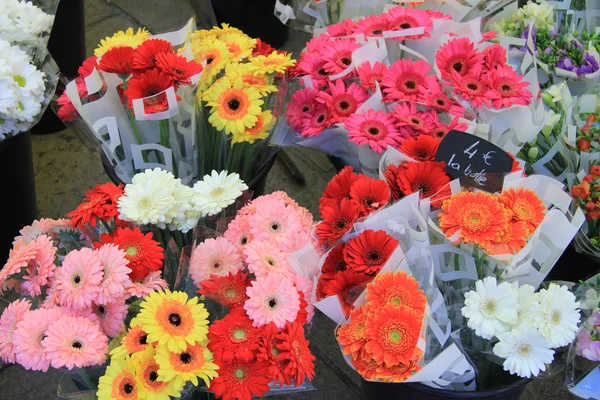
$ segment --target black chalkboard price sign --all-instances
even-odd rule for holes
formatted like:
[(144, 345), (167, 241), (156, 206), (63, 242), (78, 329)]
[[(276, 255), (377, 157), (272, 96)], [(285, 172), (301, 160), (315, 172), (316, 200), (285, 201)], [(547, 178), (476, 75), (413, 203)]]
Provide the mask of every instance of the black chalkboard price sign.
[(504, 174), (511, 172), (513, 163), (513, 158), (497, 146), (481, 138), (471, 134), (455, 130), (451, 130), (441, 141), (436, 154), (435, 161), (442, 161), (446, 163), (446, 172), (455, 178), (460, 178), (462, 183), (491, 192), (495, 192), (501, 189)]

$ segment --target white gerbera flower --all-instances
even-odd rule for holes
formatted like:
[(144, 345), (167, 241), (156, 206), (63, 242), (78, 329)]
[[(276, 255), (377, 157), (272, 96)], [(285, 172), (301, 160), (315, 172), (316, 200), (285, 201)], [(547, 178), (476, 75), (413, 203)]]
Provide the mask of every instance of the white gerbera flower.
[(518, 296), (516, 288), (509, 283), (505, 282), (498, 285), (495, 277), (487, 277), (476, 282), (476, 290), (465, 293), (465, 306), (461, 309), (462, 315), (468, 319), (467, 325), (474, 330), (477, 335), (485, 339), (490, 339), (499, 334), (510, 330), (518, 321), (518, 312), (520, 308), (518, 301)]
[(243, 191), (248, 189), (247, 185), (242, 181), (237, 173), (228, 174), (226, 170), (219, 173), (213, 170), (211, 175), (205, 175), (202, 181), (198, 181), (193, 188), (195, 193), (192, 199), (192, 203), (195, 210), (202, 213), (203, 216), (210, 216), (216, 214), (233, 203), (241, 195)]
[(180, 183), (174, 192), (176, 203), (169, 213), (170, 219), (169, 228), (171, 231), (178, 230), (185, 233), (197, 226), (199, 220), (201, 215), (200, 212), (194, 210), (191, 201), (194, 191), (193, 189)]
[(141, 173), (136, 174), (132, 179), (132, 183), (125, 186), (124, 195), (119, 198), (118, 206), (121, 219), (142, 225), (149, 224), (156, 225), (163, 230), (170, 221), (171, 216), (170, 212), (176, 205), (176, 200), (174, 195), (177, 185), (180, 185), (180, 179), (175, 179), (172, 173), (156, 168), (152, 170), (148, 169)]
[(532, 375), (537, 376), (540, 372), (546, 370), (546, 365), (553, 361), (554, 352), (550, 343), (530, 324), (525, 323), (509, 332), (504, 333), (499, 336), (500, 342), (495, 345), (493, 349), (494, 354), (505, 359), (503, 364), (504, 370), (523, 378), (530, 378)]
[(527, 20), (531, 20), (535, 18), (535, 27), (538, 28), (546, 27), (546, 26), (554, 24), (554, 7), (550, 4), (545, 1), (541, 1), (538, 5), (532, 1), (530, 1), (518, 10), (518, 12), (523, 18)]
[(535, 287), (531, 285), (525, 284), (518, 287), (518, 301), (520, 308), (518, 315), (518, 324), (527, 323), (533, 323), (536, 316), (536, 312), (539, 308), (539, 293), (535, 293)]
[(548, 288), (540, 290), (539, 295), (539, 307), (537, 307), (534, 324), (537, 328), (542, 336), (549, 340), (553, 348), (564, 346), (570, 344), (575, 338), (580, 320), (579, 307), (580, 303), (576, 301), (575, 295), (569, 291), (567, 287), (551, 283)]

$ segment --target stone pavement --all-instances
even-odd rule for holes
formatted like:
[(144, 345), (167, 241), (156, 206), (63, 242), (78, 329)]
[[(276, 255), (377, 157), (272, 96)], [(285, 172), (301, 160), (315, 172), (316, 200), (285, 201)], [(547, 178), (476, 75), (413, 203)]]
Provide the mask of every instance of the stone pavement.
[[(40, 216), (58, 218), (74, 208), (80, 201), (86, 189), (98, 183), (107, 181), (98, 153), (93, 153), (82, 145), (73, 133), (67, 130), (56, 134), (33, 137), (33, 145), (37, 193)], [(145, 26), (154, 33), (181, 28), (195, 11), (199, 14), (197, 19), (199, 27), (209, 27), (210, 14), (207, 10), (208, 0), (85, 0), (86, 44), (87, 54), (91, 55), (101, 39), (117, 31), (131, 27)], [(319, 399), (351, 400), (360, 399), (360, 378), (344, 361), (334, 337), (335, 326), (329, 319), (318, 313), (315, 318), (310, 337), (312, 350), (317, 357), (314, 384), (316, 391), (271, 397), (273, 400), (281, 398), (314, 400)], [(324, 155), (305, 149), (294, 149), (287, 151), (307, 180), (303, 187), (293, 181), (283, 163), (278, 159), (268, 177), (266, 191), (283, 190), (318, 217), (318, 200), (327, 182), (335, 174), (335, 170)], [(62, 372), (53, 370), (46, 373), (25, 371), (19, 366), (11, 365), (0, 369), (0, 400), (35, 400), (56, 398), (56, 389)], [(528, 385), (522, 397), (525, 400), (547, 399), (551, 397), (557, 400), (574, 398), (562, 386), (562, 376), (546, 381), (538, 380)], [(292, 31), (284, 49), (298, 53), (307, 39), (307, 35), (296, 31)]]

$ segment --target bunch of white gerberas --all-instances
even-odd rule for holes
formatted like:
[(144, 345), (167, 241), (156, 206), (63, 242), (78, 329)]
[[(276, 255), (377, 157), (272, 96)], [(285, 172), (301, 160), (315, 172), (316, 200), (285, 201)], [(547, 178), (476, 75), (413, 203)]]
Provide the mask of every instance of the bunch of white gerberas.
[(572, 292), (565, 286), (550, 283), (548, 287), (537, 292), (533, 286), (525, 284), (520, 286), (516, 283), (501, 282), (499, 285), (495, 277), (487, 277), (476, 282), (476, 289), (465, 293), (465, 305), (461, 310), (462, 314), (467, 320), (467, 324), (478, 336), (496, 342), (493, 349), (494, 354), (504, 359), (504, 369), (523, 378), (530, 378), (546, 370), (546, 364), (550, 364), (554, 357), (554, 349), (570, 344), (575, 338), (580, 320), (579, 303)]
[(20, 132), (28, 130), (40, 112), (45, 99), (45, 88), (44, 73), (40, 71), (32, 64), (29, 56), (17, 46), (12, 46), (8, 41), (0, 40), (0, 140)]
[(140, 225), (154, 225), (161, 229), (177, 230), (185, 233), (197, 226), (200, 217), (216, 215), (223, 209), (232, 204), (248, 187), (240, 178), (238, 174), (228, 174), (226, 170), (219, 173), (213, 171), (211, 175), (205, 175), (202, 181), (197, 182), (192, 189), (181, 183), (181, 179), (176, 179), (172, 173), (157, 168), (147, 170), (134, 176), (131, 184), (127, 184), (124, 189), (124, 195), (119, 198), (118, 206), (121, 219)]
[(55, 16), (48, 14), (33, 4), (29, 1), (7, 0), (0, 0), (0, 8), (2, 12), (0, 16), (0, 39), (8, 41), (12, 44), (21, 46), (23, 50), (28, 50), (25, 48), (36, 47), (40, 45), (44, 45), (51, 30)]

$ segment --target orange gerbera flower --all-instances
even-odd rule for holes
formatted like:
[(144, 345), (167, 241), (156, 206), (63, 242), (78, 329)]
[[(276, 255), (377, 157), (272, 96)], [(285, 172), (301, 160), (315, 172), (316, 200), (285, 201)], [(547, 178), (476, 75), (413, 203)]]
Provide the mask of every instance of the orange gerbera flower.
[(423, 355), (423, 353), (420, 349), (416, 349), (415, 355), (411, 361), (407, 363), (400, 363), (393, 366), (389, 366), (385, 364), (379, 367), (376, 371), (380, 379), (389, 382), (393, 382), (395, 383), (402, 382), (409, 378), (415, 373), (423, 368), (417, 364)]
[(400, 306), (389, 305), (369, 313), (366, 324), (366, 330), (367, 342), (365, 345), (365, 351), (371, 355), (376, 361), (392, 366), (402, 363), (408, 363), (413, 359), (419, 337), (420, 337), (423, 320), (423, 314), (404, 306)]
[(402, 144), (399, 150), (410, 157), (417, 161), (434, 161), (437, 150), (441, 141), (438, 139), (428, 135), (422, 134), (415, 138), (411, 137), (406, 139)]
[(352, 355), (354, 358), (359, 357), (366, 342), (365, 330), (367, 317), (367, 307), (363, 306), (350, 312), (350, 321), (340, 326), (337, 331), (337, 340), (342, 345), (344, 353)]
[(128, 355), (136, 354), (141, 353), (148, 347), (147, 334), (140, 325), (133, 325), (126, 334), (121, 341), (121, 345), (110, 352), (111, 356), (115, 357), (122, 358)]
[(543, 220), (545, 216), (546, 207), (541, 199), (531, 190), (523, 188), (514, 189), (513, 187), (499, 194), (498, 200), (512, 211), (513, 215), (513, 219), (525, 222), (529, 233), (533, 233), (535, 230)]
[(349, 240), (346, 245), (344, 252), (344, 257), (348, 269), (352, 271), (373, 275), (378, 273), (398, 246), (398, 241), (384, 231), (380, 231), (366, 230), (356, 237)]
[(351, 359), (352, 364), (358, 373), (364, 378), (368, 380), (374, 380), (379, 378), (377, 370), (381, 365), (381, 364), (370, 356), (366, 354), (362, 355), (364, 356), (354, 357)]
[(315, 358), (309, 348), (309, 342), (305, 337), (302, 324), (297, 321), (290, 323), (288, 322), (282, 332), (276, 337), (282, 341), (275, 346), (280, 352), (276, 359), (279, 361), (289, 361), (285, 371), (286, 375), (292, 376), (296, 387), (300, 385), (307, 379), (311, 382), (315, 375), (314, 368), (314, 362)]
[(494, 241), (496, 241), (507, 227), (510, 217), (505, 207), (499, 202), (497, 197), (484, 192), (461, 192), (444, 201), (442, 207), (443, 211), (439, 213), (440, 223), (440, 228), (449, 239), (458, 232), (460, 233), (460, 239), (466, 243), (472, 242), (484, 248)]
[(411, 276), (404, 271), (399, 271), (395, 272), (388, 272), (377, 276), (374, 281), (367, 285), (367, 291), (366, 300), (371, 307), (380, 307), (389, 305), (400, 306), (407, 306), (419, 312), (424, 313), (426, 306), (426, 299), (423, 290), (419, 290), (419, 283)]
[(525, 240), (529, 235), (530, 233), (525, 222), (521, 221), (513, 221), (508, 222), (506, 229), (502, 231), (501, 235), (499, 236), (497, 240), (489, 244), (484, 250), (489, 254), (495, 255), (502, 254), (514, 254), (521, 250), (527, 243)]

